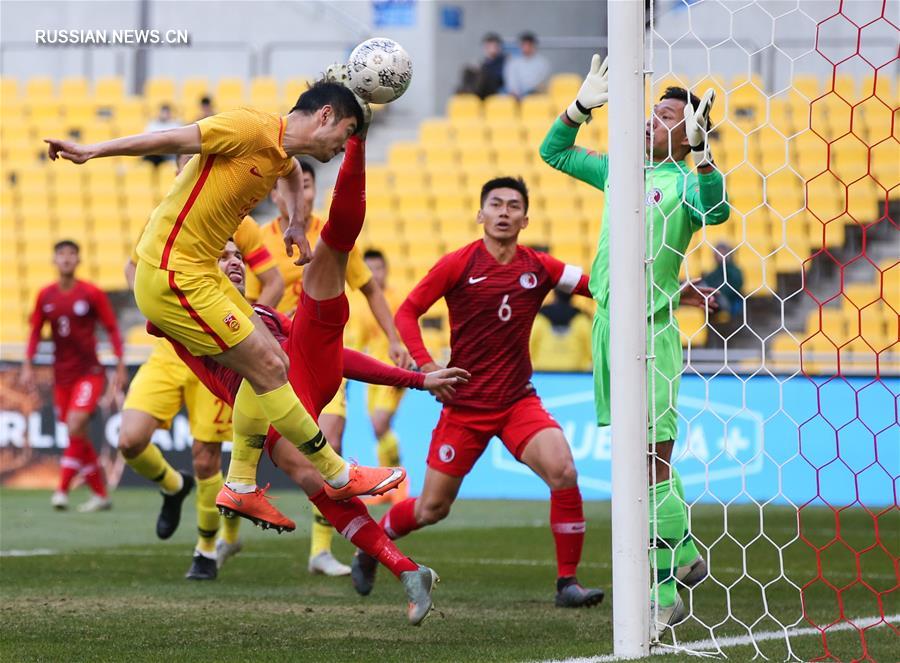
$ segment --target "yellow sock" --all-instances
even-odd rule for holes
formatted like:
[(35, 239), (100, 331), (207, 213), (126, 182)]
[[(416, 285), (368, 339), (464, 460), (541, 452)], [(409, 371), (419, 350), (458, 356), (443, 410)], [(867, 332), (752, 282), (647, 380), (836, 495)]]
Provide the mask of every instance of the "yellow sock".
[(400, 465), (400, 460), (399, 441), (393, 430), (390, 429), (378, 439), (376, 450), (379, 465), (385, 467), (394, 467)]
[(209, 478), (197, 480), (197, 488), (196, 503), (198, 534), (197, 549), (203, 553), (214, 554), (215, 550), (216, 537), (218, 530), (220, 517), (215, 503), (216, 497), (223, 484), (223, 476), (220, 472)]
[(236, 543), (239, 537), (239, 533), (241, 518), (223, 518), (221, 520), (221, 525), (222, 539), (227, 543), (232, 544)]
[(318, 508), (313, 505), (312, 510), (311, 540), (310, 553), (311, 558), (322, 552), (330, 551), (334, 532), (334, 528), (321, 513)]
[(227, 477), (228, 482), (255, 485), (257, 469), (268, 429), (268, 421), (250, 384), (245, 380), (240, 383), (233, 409), (233, 445)]
[(171, 494), (180, 490), (183, 484), (182, 476), (165, 459), (160, 449), (155, 444), (151, 443), (135, 458), (125, 458), (125, 462), (137, 473), (143, 477), (158, 484), (163, 492)]
[(290, 385), (286, 383), (282, 387), (266, 393), (257, 395), (257, 401), (274, 428), (302, 452), (314, 465), (326, 481), (332, 481), (347, 469), (347, 462), (328, 444), (315, 421), (303, 407)]

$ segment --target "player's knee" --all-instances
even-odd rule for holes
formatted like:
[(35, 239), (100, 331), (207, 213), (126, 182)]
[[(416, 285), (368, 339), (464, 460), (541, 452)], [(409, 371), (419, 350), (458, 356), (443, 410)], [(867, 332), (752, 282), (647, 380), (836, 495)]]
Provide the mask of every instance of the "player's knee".
[(377, 439), (381, 438), (384, 435), (391, 429), (390, 422), (391, 421), (380, 418), (374, 418), (372, 424), (373, 422), (373, 431), (376, 438)]
[(141, 453), (150, 444), (150, 439), (140, 431), (134, 429), (123, 425), (119, 432), (118, 449), (125, 458), (133, 458)]
[(207, 479), (212, 477), (220, 471), (220, 455), (216, 453), (218, 445), (211, 443), (198, 443), (203, 445), (202, 449), (193, 453), (193, 469), (198, 479)]
[(577, 471), (573, 462), (570, 461), (562, 464), (548, 475), (548, 483), (551, 490), (558, 490), (577, 486)]
[(440, 502), (422, 503), (420, 504), (421, 500), (417, 500), (416, 509), (416, 520), (421, 525), (429, 525), (434, 524), (446, 518), (450, 514), (451, 504), (447, 502)]
[(287, 367), (280, 354), (273, 349), (268, 349), (259, 356), (254, 362), (255, 369), (252, 381), (255, 386), (259, 386), (265, 391), (276, 389), (287, 381)]

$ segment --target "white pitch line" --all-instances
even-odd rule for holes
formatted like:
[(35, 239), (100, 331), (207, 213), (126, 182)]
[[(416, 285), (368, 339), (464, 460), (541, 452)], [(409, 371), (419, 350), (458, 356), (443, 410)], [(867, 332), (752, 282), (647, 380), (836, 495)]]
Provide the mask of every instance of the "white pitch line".
[(59, 552), (51, 549), (39, 548), (38, 549), (24, 550), (16, 549), (4, 550), (0, 551), (0, 558), (5, 557), (24, 557), (41, 556), (56, 555), (60, 554)]
[[(767, 631), (741, 636), (727, 636), (716, 639), (708, 639), (683, 643), (677, 646), (665, 645), (666, 649), (658, 649), (651, 651), (650, 656), (663, 656), (676, 653), (703, 656), (717, 655), (719, 649), (749, 645), (755, 642), (784, 639), (786, 637), (792, 638), (810, 635), (820, 635), (823, 629), (829, 634), (834, 632), (863, 629), (892, 622), (900, 621), (900, 613), (891, 615), (877, 616), (849, 620), (824, 629), (809, 627), (772, 631)], [(604, 655), (595, 657), (586, 657), (550, 660), (541, 663), (612, 663), (617, 661), (626, 660), (612, 655)], [(703, 651), (711, 649), (716, 651)]]

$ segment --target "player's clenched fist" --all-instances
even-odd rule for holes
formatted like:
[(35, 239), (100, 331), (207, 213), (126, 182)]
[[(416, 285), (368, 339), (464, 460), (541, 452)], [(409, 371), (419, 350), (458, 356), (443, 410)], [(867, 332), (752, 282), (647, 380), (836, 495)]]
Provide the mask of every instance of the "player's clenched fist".
[(54, 139), (44, 139), (44, 142), (48, 144), (48, 156), (51, 160), (55, 160), (60, 157), (78, 164), (84, 163), (93, 156), (91, 152), (87, 147), (74, 142)]
[(608, 100), (608, 58), (601, 59), (599, 54), (594, 54), (592, 57), (590, 70), (582, 84), (576, 98), (565, 112), (571, 121), (580, 124), (587, 120), (590, 116), (592, 109), (602, 107)]

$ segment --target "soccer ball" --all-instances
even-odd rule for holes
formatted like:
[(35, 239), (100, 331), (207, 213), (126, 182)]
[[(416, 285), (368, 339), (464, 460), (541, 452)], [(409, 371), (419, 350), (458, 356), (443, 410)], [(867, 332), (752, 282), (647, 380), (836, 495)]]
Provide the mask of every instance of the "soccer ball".
[(396, 42), (387, 38), (372, 38), (358, 45), (350, 54), (348, 63), (349, 83), (350, 89), (366, 102), (383, 104), (396, 100), (405, 92), (411, 82), (412, 66), (408, 53)]

